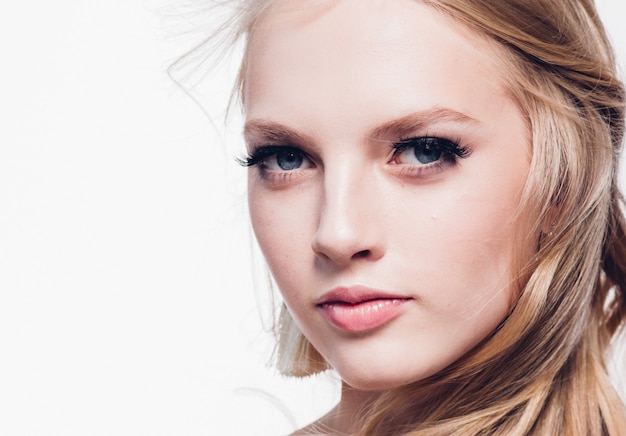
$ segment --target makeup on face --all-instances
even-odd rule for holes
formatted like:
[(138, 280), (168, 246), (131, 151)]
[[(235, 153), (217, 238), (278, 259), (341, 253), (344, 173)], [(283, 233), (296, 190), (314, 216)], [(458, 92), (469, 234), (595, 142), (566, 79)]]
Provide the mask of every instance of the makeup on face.
[(398, 294), (393, 294), (360, 286), (342, 287), (336, 288), (324, 294), (316, 305), (328, 322), (341, 330), (354, 333), (366, 332), (383, 326), (402, 314), (405, 306), (413, 298)]
[(366, 8), (358, 0), (344, 0), (327, 5), (292, 8), (285, 2), (262, 19), (250, 42), (244, 90), (248, 155), (240, 161), (249, 168), (249, 203), (254, 232), (290, 313), (306, 337), (351, 387), (364, 390), (385, 389), (426, 378), (455, 361), (490, 334), (508, 313), (514, 298), (516, 235), (520, 227), (518, 207), (529, 167), (530, 141), (522, 112), (505, 88), (499, 52), (468, 29), (418, 1), (369, 0)]

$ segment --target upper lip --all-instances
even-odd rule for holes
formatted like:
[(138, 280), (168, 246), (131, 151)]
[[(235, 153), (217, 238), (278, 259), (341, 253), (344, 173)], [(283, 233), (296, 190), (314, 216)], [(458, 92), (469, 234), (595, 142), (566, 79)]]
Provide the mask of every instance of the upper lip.
[(355, 304), (361, 303), (367, 301), (381, 299), (409, 299), (413, 298), (405, 295), (391, 293), (384, 291), (374, 289), (358, 285), (357, 286), (341, 287), (337, 287), (325, 293), (318, 299), (316, 304), (317, 306), (334, 303)]

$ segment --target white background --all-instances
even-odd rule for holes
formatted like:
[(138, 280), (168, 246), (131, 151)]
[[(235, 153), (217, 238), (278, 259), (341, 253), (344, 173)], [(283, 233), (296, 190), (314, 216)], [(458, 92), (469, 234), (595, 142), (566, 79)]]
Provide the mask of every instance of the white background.
[[(235, 126), (226, 134), (221, 125), (215, 129), (202, 110), (165, 75), (165, 66), (199, 37), (196, 33), (173, 39), (176, 29), (185, 29), (185, 22), (171, 17), (165, 0), (66, 0), (58, 2), (36, 0), (6, 2), (0, 18), (0, 435), (281, 435), (308, 422), (332, 406), (339, 391), (332, 374), (307, 381), (283, 379), (265, 365), (272, 351), (270, 300), (261, 261), (253, 268), (250, 232), (245, 209), (244, 170), (233, 163), (240, 146)], [(626, 6), (615, 0), (598, 2), (626, 71)], [(223, 77), (215, 89), (198, 94), (211, 115), (220, 116), (232, 83)]]

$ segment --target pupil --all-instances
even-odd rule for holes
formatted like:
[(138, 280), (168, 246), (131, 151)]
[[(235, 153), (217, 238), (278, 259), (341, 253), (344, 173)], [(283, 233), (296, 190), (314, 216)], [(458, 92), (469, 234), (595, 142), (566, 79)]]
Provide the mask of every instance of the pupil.
[(417, 159), (420, 163), (425, 164), (435, 162), (441, 158), (442, 151), (439, 149), (433, 149), (427, 145), (422, 147), (415, 147), (414, 152)]
[(301, 166), (303, 159), (303, 155), (293, 152), (281, 152), (276, 155), (277, 163), (279, 167), (283, 170), (293, 170), (298, 168)]

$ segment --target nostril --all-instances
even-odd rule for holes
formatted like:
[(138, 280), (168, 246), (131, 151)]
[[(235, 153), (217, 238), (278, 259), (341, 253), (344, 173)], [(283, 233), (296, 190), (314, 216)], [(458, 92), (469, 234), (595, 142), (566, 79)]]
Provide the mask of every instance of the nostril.
[(352, 257), (356, 259), (357, 258), (364, 258), (370, 256), (371, 254), (370, 250), (363, 250), (354, 254)]

